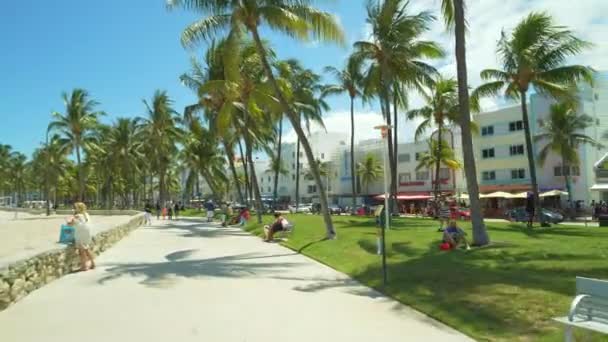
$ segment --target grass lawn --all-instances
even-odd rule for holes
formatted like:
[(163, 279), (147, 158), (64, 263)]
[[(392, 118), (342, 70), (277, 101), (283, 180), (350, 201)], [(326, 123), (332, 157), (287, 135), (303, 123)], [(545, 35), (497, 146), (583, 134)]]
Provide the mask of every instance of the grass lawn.
[[(427, 219), (399, 218), (393, 221), (394, 229), (387, 232), (387, 253), (389, 284), (385, 289), (382, 285), (381, 258), (376, 255), (376, 237), (374, 219), (335, 215), (334, 222), (339, 235), (337, 240), (323, 240), (324, 230), (321, 217), (300, 214), (287, 217), (297, 228), (285, 245), (349, 275), (367, 285), (375, 288), (481, 341), (562, 341), (564, 328), (550, 321), (552, 317), (565, 315), (575, 292), (575, 275), (608, 279), (608, 228), (565, 227), (561, 226), (530, 231), (525, 229), (522, 224), (488, 223), (488, 230), (494, 245), (469, 251), (460, 250), (445, 252), (438, 249), (442, 233), (436, 232), (438, 223)], [(580, 333), (592, 341), (608, 341), (606, 337), (584, 333)], [(256, 234), (261, 234), (261, 226), (251, 222), (246, 229)], [(462, 223), (462, 227), (471, 236), (470, 223)], [(272, 217), (266, 217), (264, 221), (271, 221)]]

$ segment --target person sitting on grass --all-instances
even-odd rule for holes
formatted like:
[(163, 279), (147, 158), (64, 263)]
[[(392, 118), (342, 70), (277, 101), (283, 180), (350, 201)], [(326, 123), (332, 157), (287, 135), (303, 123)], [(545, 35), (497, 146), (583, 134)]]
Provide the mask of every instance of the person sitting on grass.
[(250, 218), (250, 213), (248, 208), (246, 207), (242, 209), (239, 215), (239, 225), (242, 226), (246, 225)]
[(274, 215), (275, 219), (274, 223), (271, 225), (265, 225), (264, 228), (264, 236), (265, 234), (264, 240), (265, 242), (269, 242), (273, 240), (273, 238), (274, 234), (280, 231), (282, 231), (286, 229), (289, 223), (288, 222), (280, 213), (275, 213)]
[(456, 248), (463, 244), (467, 250), (470, 250), (470, 247), (466, 239), (466, 233), (462, 229), (458, 227), (455, 220), (450, 220), (447, 228), (443, 232), (443, 242), (450, 244), (451, 248)]

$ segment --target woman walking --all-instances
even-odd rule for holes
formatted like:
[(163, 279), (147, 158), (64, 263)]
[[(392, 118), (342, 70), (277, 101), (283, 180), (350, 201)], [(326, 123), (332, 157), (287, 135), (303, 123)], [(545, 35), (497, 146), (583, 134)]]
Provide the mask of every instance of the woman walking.
[(94, 258), (89, 249), (91, 241), (91, 234), (89, 226), (90, 224), (90, 217), (86, 211), (86, 205), (81, 202), (74, 203), (74, 215), (68, 219), (68, 224), (74, 228), (74, 235), (75, 247), (77, 248), (80, 258), (81, 266), (80, 271), (85, 271), (95, 268)]

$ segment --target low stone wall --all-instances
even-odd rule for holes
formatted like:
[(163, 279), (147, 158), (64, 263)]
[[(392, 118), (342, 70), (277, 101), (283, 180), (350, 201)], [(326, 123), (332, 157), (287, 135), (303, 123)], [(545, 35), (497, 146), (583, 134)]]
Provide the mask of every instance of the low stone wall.
[[(141, 212), (136, 210), (129, 210), (111, 209), (107, 210), (103, 209), (86, 210), (91, 215), (135, 215)], [(41, 215), (46, 213), (46, 209), (23, 208), (11, 208), (1, 207), (0, 210), (10, 212), (20, 212), (35, 215)], [(73, 210), (69, 209), (60, 209), (55, 211), (51, 210), (51, 213), (59, 215), (68, 215), (73, 214)]]
[[(19, 261), (0, 269), (0, 311), (21, 299), (31, 292), (64, 275), (72, 272), (80, 267), (78, 252), (73, 246), (66, 246), (44, 252), (28, 259)], [(127, 222), (116, 227), (99, 233), (93, 237), (91, 249), (96, 256), (108, 249), (125, 236), (143, 224), (143, 215), (139, 214)]]

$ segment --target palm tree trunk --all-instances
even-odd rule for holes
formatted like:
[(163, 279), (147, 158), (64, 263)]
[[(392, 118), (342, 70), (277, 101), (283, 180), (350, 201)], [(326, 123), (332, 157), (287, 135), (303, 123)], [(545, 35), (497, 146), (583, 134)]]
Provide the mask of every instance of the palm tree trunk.
[(234, 153), (231, 149), (226, 142), (224, 142), (224, 146), (229, 160), (229, 166), (233, 177), (235, 182), (235, 184), (237, 191), (239, 197), (240, 203), (245, 203), (244, 200), (242, 191), (241, 187), (239, 183), (238, 176), (234, 162)]
[(464, 0), (454, 0), (455, 30), (455, 51), (457, 66), (458, 89), (461, 133), (464, 164), (464, 168), (467, 184), (467, 189), (469, 196), (471, 217), (473, 234), (473, 244), (480, 246), (488, 244), (490, 240), (484, 224), (479, 197), (479, 191), (477, 179), (477, 174), (472, 137), (470, 117), (470, 107), (468, 89), (466, 54), (466, 25), (464, 13)]
[(261, 196), (258, 184), (255, 170), (255, 166), (253, 162), (252, 153), (251, 143), (246, 139), (245, 143), (247, 152), (247, 158), (250, 169), (251, 175), (251, 183), (253, 187), (254, 197), (255, 195), (255, 200), (256, 212), (258, 220), (258, 224), (262, 224), (262, 214), (263, 208)]
[[(566, 159), (562, 154), (562, 172), (564, 176), (565, 186), (566, 190), (568, 193), (568, 201), (569, 205), (568, 206), (569, 215), (573, 220), (575, 217), (575, 213), (573, 199), (573, 195), (571, 190), (570, 173), (572, 171), (570, 167), (566, 165), (565, 161)], [(567, 166), (567, 172), (563, 172), (566, 171)]]
[(396, 192), (395, 189), (393, 170), (395, 169), (394, 150), (393, 142), (392, 123), (390, 105), (390, 101), (388, 93), (386, 90), (384, 102), (385, 100), (386, 120), (387, 124), (390, 128), (387, 133), (388, 154), (389, 160), (389, 183), (390, 181), (389, 187), (390, 191), (389, 200), (389, 215), (395, 212), (395, 206), (394, 197)]
[(79, 144), (77, 144), (76, 149), (76, 153), (78, 169), (79, 192), (79, 193), (78, 197), (80, 201), (84, 202), (84, 181), (83, 166), (81, 163), (81, 159), (80, 148)]
[(354, 97), (351, 96), (350, 100), (351, 120), (351, 131), (350, 154), (351, 171), (350, 169), (351, 176), (352, 196), (352, 211), (354, 211), (356, 207), (356, 203), (357, 193), (356, 189), (355, 168), (355, 154), (354, 149), (355, 133), (354, 110)]
[(526, 91), (520, 91), (521, 102), (524, 130), (526, 145), (526, 150), (529, 167), (529, 171), (530, 175), (532, 191), (533, 192), (535, 208), (535, 214), (537, 218), (541, 224), (543, 223), (542, 219), (539, 192), (537, 180), (536, 175), (536, 166), (534, 160), (533, 148), (532, 144), (531, 133), (529, 125), (529, 122), (527, 106), (527, 95)]
[(434, 195), (435, 199), (436, 213), (438, 213), (439, 207), (440, 185), (440, 172), (441, 160), (440, 155), (442, 148), (442, 133), (443, 129), (442, 125), (439, 125), (438, 130), (437, 139), (438, 139), (436, 155), (435, 175), (434, 188)]
[(391, 166), (391, 183), (393, 195), (392, 197), (394, 203), (396, 207), (397, 205), (396, 211), (399, 212), (397, 197), (398, 192), (397, 187), (397, 172), (398, 150), (398, 111), (397, 107), (398, 103), (397, 98), (397, 88), (395, 85), (393, 88), (393, 109), (394, 119), (393, 125), (394, 127), (392, 131), (394, 135), (393, 138), (393, 144), (394, 148), (393, 155), (393, 163)]
[(241, 155), (241, 161), (243, 168), (245, 179), (245, 194), (246, 200), (244, 203), (249, 206), (250, 202), (250, 198), (252, 197), (248, 168), (247, 169), (248, 162), (246, 158), (246, 156), (243, 151), (241, 140), (239, 138), (238, 142), (240, 155)]
[(281, 169), (281, 160), (282, 138), (282, 130), (283, 126), (282, 117), (279, 121), (278, 144), (277, 155), (276, 159), (277, 163), (275, 171), (274, 180), (273, 203), (276, 207), (277, 202), (278, 190), (278, 186), (279, 176)]
[(165, 180), (165, 167), (161, 166), (159, 170), (159, 199), (162, 207), (163, 206), (165, 205), (166, 198), (165, 187), (166, 187)]
[(328, 239), (333, 239), (337, 237), (328, 209), (328, 205), (326, 193), (319, 172), (319, 168), (316, 162), (309, 142), (299, 122), (299, 117), (288, 104), (282, 92), (272, 71), (271, 65), (268, 60), (266, 51), (263, 45), (256, 25), (249, 28), (252, 34), (266, 74), (284, 111), (287, 115), (297, 135), (300, 139), (315, 181), (315, 183), (320, 192), (320, 202)]
[(300, 142), (299, 138), (297, 138), (296, 147), (296, 173), (295, 194), (295, 199), (296, 213), (299, 203), (299, 191), (300, 171)]

